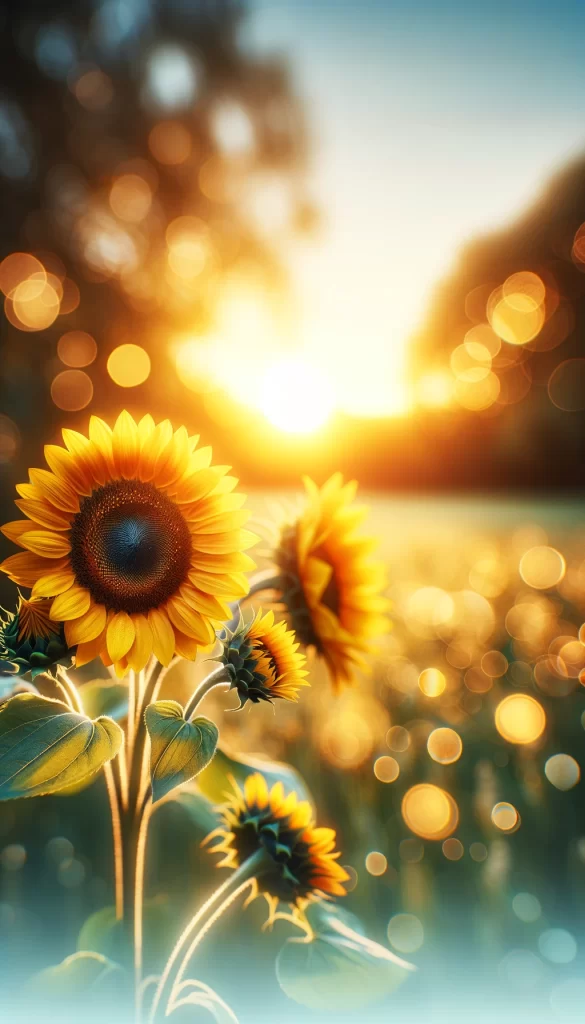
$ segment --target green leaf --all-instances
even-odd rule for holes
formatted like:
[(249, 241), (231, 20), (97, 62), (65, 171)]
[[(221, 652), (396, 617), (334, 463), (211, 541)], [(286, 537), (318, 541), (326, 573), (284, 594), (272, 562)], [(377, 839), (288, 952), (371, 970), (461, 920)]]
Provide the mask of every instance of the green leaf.
[(93, 721), (86, 716), (74, 712), (64, 703), (34, 694), (25, 693), (16, 695), (0, 706), (0, 800), (4, 800), (53, 793), (75, 785), (90, 777), (118, 753), (123, 736), (120, 727), (110, 719), (103, 717)]
[(176, 787), (194, 778), (209, 764), (215, 753), (218, 737), (218, 730), (214, 723), (202, 717), (186, 722), (181, 705), (171, 700), (162, 700), (149, 705), (145, 712), (145, 720), (151, 743), (151, 779), (154, 804)]
[(333, 913), (321, 915), (320, 929), (308, 943), (305, 939), (293, 938), (288, 940), (277, 957), (276, 970), (278, 982), (287, 996), (304, 1006), (314, 1010), (355, 1010), (384, 998), (402, 984), (416, 968), (377, 943), (367, 938), (349, 926), (339, 914)]
[(124, 971), (120, 966), (102, 955), (91, 951), (81, 951), (69, 956), (58, 965), (40, 971), (28, 981), (27, 988), (36, 994), (50, 1000), (63, 1000), (78, 996), (90, 996), (93, 1000), (94, 994), (108, 992), (113, 996), (119, 993), (124, 984)]
[(212, 762), (197, 778), (198, 789), (214, 804), (225, 803), (226, 795), (231, 791), (230, 776), (241, 786), (248, 775), (259, 772), (264, 776), (270, 788), (277, 781), (282, 781), (287, 792), (295, 791), (300, 800), (306, 800), (314, 807), (314, 802), (302, 777), (294, 768), (287, 764), (249, 755), (243, 756), (235, 756), (228, 754), (224, 748), (218, 747)]
[[(122, 920), (116, 918), (115, 906), (106, 906), (91, 914), (84, 922), (78, 935), (77, 946), (78, 950), (95, 952), (132, 970), (133, 952), (127, 928)], [(165, 895), (160, 894), (143, 902), (143, 919), (144, 941), (143, 954), (145, 969), (155, 971), (164, 963), (169, 951), (169, 937), (176, 926), (176, 910)]]
[(86, 714), (92, 718), (102, 715), (106, 715), (116, 721), (120, 721), (126, 717), (128, 710), (128, 686), (121, 682), (112, 681), (101, 679), (96, 679), (83, 684), (78, 688)]

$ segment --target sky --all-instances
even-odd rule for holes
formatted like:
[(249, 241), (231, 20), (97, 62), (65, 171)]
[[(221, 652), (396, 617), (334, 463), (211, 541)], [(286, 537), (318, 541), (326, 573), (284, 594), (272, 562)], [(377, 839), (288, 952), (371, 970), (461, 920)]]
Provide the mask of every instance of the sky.
[(245, 30), (245, 44), (252, 49), (282, 53), (289, 62), (296, 90), (304, 100), (311, 142), (309, 185), (323, 221), (315, 241), (290, 244), (286, 253), (298, 302), (297, 345), (316, 366), (335, 366), (336, 402), (350, 412), (373, 415), (403, 412), (408, 405), (407, 364), (409, 338), (423, 320), (434, 285), (452, 268), (462, 245), (475, 235), (497, 228), (531, 204), (556, 168), (585, 148), (585, 2), (539, 0), (400, 2), (393, 0), (256, 0)]

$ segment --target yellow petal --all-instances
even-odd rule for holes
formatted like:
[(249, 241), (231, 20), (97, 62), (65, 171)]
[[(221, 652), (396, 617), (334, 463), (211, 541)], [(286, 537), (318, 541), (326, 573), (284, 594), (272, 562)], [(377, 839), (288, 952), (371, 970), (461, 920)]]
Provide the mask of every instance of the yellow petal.
[(258, 542), (259, 537), (247, 530), (236, 530), (217, 534), (203, 534), (198, 531), (192, 533), (192, 544), (195, 549), (204, 553), (227, 553), (246, 550)]
[(153, 652), (158, 661), (163, 665), (167, 666), (173, 658), (175, 641), (173, 629), (170, 623), (165, 609), (156, 608), (158, 609), (151, 609), (148, 614), (148, 621), (152, 632), (153, 642)]
[(78, 644), (75, 656), (76, 667), (80, 667), (94, 660), (99, 657), (105, 645), (106, 634), (104, 630), (98, 637), (91, 641)]
[(156, 461), (160, 453), (168, 443), (172, 437), (173, 432), (171, 424), (169, 420), (165, 420), (158, 424), (145, 440), (142, 441), (138, 470), (139, 479), (145, 482), (149, 482), (153, 478)]
[(81, 643), (87, 643), (99, 637), (104, 631), (107, 619), (107, 615), (105, 607), (99, 604), (92, 604), (85, 614), (73, 620), (65, 622), (65, 634), (69, 646), (74, 646)]
[(112, 431), (108, 424), (96, 416), (91, 416), (89, 424), (89, 435), (90, 439), (97, 447), (103, 456), (112, 473), (114, 468), (112, 446)]
[(246, 577), (241, 573), (223, 574), (193, 570), (188, 572), (188, 578), (194, 587), (208, 594), (223, 597), (230, 601), (247, 595), (249, 590), (249, 583)]
[(193, 661), (196, 657), (199, 649), (199, 646), (195, 640), (182, 634), (179, 630), (174, 630), (175, 636), (175, 649), (177, 654), (185, 659)]
[(153, 417), (149, 414), (145, 414), (140, 420), (138, 424), (138, 430), (141, 446), (143, 445), (153, 432), (155, 428), (155, 423)]
[(198, 518), (195, 522), (190, 515), (188, 520), (193, 523), (193, 528), (198, 533), (202, 535), (214, 534), (233, 531), (239, 529), (250, 518), (251, 512), (245, 509), (222, 513), (202, 520)]
[(157, 486), (162, 488), (169, 487), (182, 476), (189, 457), (188, 434), (185, 427), (180, 427), (157, 457), (154, 469), (154, 480)]
[(48, 597), (53, 597), (63, 593), (69, 589), (75, 582), (75, 577), (73, 573), (70, 569), (58, 569), (43, 576), (35, 583), (32, 592), (31, 597), (35, 598)]
[(52, 505), (48, 501), (27, 499), (21, 499), (15, 501), (16, 506), (26, 515), (32, 520), (42, 526), (52, 530), (66, 530), (70, 528), (71, 514), (60, 512)]
[[(138, 429), (133, 417), (124, 409), (118, 417), (113, 430), (112, 447), (115, 469), (118, 474), (127, 479), (131, 479), (137, 475), (138, 462), (140, 450), (140, 445)], [(115, 661), (120, 659), (112, 659)]]
[(63, 593), (55, 597), (51, 607), (50, 617), (56, 621), (67, 621), (78, 618), (86, 613), (89, 609), (92, 603), (89, 591), (84, 588), (74, 585)]
[(212, 624), (180, 598), (174, 597), (167, 602), (166, 608), (168, 616), (173, 626), (181, 632), (203, 644), (212, 643), (216, 637)]
[(30, 532), (31, 528), (31, 523), (29, 519), (23, 520), (13, 521), (5, 524), (0, 528), (2, 533), (10, 540), (20, 546), (24, 547), (20, 539), (23, 533)]
[(180, 594), (187, 604), (203, 615), (221, 622), (226, 621), (231, 618), (231, 611), (228, 605), (224, 602), (219, 601), (216, 597), (202, 592), (188, 585), (183, 585), (180, 589)]
[(135, 671), (141, 671), (146, 665), (153, 651), (153, 639), (152, 632), (147, 617), (141, 614), (135, 614), (132, 616), (135, 629), (135, 640), (128, 656), (128, 665)]
[(178, 504), (190, 504), (203, 498), (211, 492), (217, 485), (229, 467), (214, 467), (199, 471), (180, 483), (176, 490), (176, 495), (175, 499)]
[(82, 462), (76, 459), (64, 448), (54, 445), (45, 445), (44, 450), (45, 458), (52, 472), (72, 488), (77, 493), (89, 496), (92, 491), (92, 483), (84, 471)]
[(193, 559), (193, 569), (213, 573), (224, 573), (243, 572), (250, 571), (256, 568), (256, 564), (250, 556), (241, 551), (237, 551), (226, 554), (212, 554), (195, 552)]
[(33, 529), (21, 534), (20, 543), (30, 551), (45, 558), (63, 558), (70, 552), (71, 546), (68, 535), (54, 533), (44, 530), (35, 530)]
[(10, 556), (0, 564), (0, 570), (6, 573), (16, 583), (26, 587), (31, 587), (43, 576), (60, 568), (66, 568), (69, 564), (65, 558), (60, 563), (52, 559), (42, 558), (30, 552), (26, 551)]
[(134, 623), (130, 615), (124, 611), (120, 611), (113, 615), (107, 627), (107, 650), (112, 662), (118, 662), (128, 653), (135, 639), (135, 628)]
[(69, 485), (47, 470), (41, 469), (30, 469), (29, 474), (32, 483), (50, 503), (62, 511), (75, 513), (79, 511), (79, 500), (77, 495)]

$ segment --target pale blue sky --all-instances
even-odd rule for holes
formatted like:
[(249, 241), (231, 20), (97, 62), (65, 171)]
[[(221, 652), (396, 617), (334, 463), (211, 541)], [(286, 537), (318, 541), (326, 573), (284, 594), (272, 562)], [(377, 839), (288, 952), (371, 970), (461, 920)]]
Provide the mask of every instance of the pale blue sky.
[[(421, 3), (390, 0), (362, 0), (361, 4), (327, 0), (256, 0), (246, 32), (247, 45), (284, 52), (289, 60), (297, 90), (305, 100), (312, 140), (311, 185), (325, 217), (321, 236), (315, 244), (292, 249), (289, 256), (298, 291), (301, 314), (299, 333), (311, 350), (336, 351), (341, 358), (358, 344), (383, 363), (372, 389), (372, 405), (386, 402), (395, 383), (400, 392), (407, 337), (421, 319), (434, 283), (451, 266), (462, 243), (476, 233), (500, 225), (532, 201), (555, 168), (585, 147), (585, 2), (463, 2), (448, 0)], [(365, 371), (348, 361), (348, 377)]]

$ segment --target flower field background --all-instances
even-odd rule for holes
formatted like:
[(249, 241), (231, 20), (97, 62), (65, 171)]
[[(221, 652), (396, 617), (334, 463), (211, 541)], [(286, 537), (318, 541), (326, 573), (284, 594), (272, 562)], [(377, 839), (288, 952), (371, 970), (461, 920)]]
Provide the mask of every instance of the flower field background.
[[(239, 714), (224, 713), (235, 697), (211, 697), (207, 713), (220, 723), (225, 748), (259, 766), (266, 759), (287, 762), (299, 771), (319, 808), (322, 824), (336, 824), (343, 865), (352, 877), (343, 909), (360, 920), (370, 936), (421, 968), (397, 992), (363, 1014), (363, 1019), (440, 1020), (453, 1010), (452, 986), (461, 1020), (480, 1002), (479, 1016), (510, 1008), (532, 1020), (571, 1019), (582, 993), (585, 820), (581, 798), (585, 707), (585, 648), (578, 638), (584, 615), (585, 536), (579, 502), (371, 499), (369, 521), (389, 570), (394, 629), (380, 644), (370, 676), (334, 697), (320, 665), (312, 665), (312, 682), (298, 705), (249, 707)], [(112, 901), (105, 789), (100, 781), (78, 795), (34, 799), (2, 806), (0, 855), (3, 985), (14, 992), (35, 967), (60, 959), (73, 948), (85, 917)], [(277, 922), (270, 934), (260, 932), (264, 912), (256, 904), (224, 921), (198, 960), (198, 969), (245, 1021), (331, 1019), (291, 1003), (280, 990), (274, 972), (274, 954), (287, 937), (287, 926)], [(212, 859), (198, 848), (207, 828), (186, 797), (161, 809), (153, 824), (150, 872), (156, 897), (147, 907), (147, 958), (156, 963), (158, 937), (184, 919), (194, 877), (210, 892), (216, 880)], [(297, 495), (256, 493), (250, 498), (254, 528), (269, 535), (266, 525), (277, 509), (290, 507)], [(184, 662), (167, 683), (174, 692), (186, 691), (194, 669)], [(248, 971), (252, 949), (262, 975), (263, 1003), (255, 1002), (256, 976)], [(534, 715), (522, 705), (506, 714), (500, 702), (511, 697), (534, 703)]]

